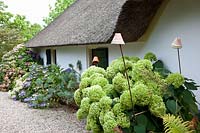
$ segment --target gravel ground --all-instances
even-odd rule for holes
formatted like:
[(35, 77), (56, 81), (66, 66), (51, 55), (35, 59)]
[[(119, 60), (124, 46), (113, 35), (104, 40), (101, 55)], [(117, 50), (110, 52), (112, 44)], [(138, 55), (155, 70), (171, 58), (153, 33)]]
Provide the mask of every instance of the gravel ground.
[(85, 122), (83, 121), (79, 121), (76, 119), (76, 115), (66, 107), (54, 109), (31, 109), (27, 107), (27, 104), (19, 102), (20, 101), (12, 101), (14, 100), (8, 98), (8, 94), (5, 92), (0, 92), (0, 133), (88, 133), (86, 132), (88, 131), (84, 130)]

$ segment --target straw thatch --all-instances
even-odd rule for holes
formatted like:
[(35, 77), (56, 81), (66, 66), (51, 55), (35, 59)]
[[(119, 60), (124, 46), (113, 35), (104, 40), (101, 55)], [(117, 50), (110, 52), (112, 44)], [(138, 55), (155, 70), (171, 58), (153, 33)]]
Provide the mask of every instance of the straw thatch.
[(135, 41), (141, 37), (144, 33), (160, 5), (163, 0), (77, 0), (72, 6), (65, 10), (63, 14), (62, 14), (56, 19), (48, 26), (33, 38), (33, 39), (26, 43), (26, 47), (37, 47), (56, 46), (71, 45), (75, 45), (96, 44), (109, 43), (115, 32), (121, 32), (125, 41), (126, 42), (130, 42)]

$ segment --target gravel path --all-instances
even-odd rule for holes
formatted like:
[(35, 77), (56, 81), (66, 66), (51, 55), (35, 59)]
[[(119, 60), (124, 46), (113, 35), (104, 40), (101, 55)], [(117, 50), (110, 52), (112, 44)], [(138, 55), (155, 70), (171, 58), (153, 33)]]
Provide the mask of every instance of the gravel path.
[(88, 133), (86, 132), (88, 131), (84, 130), (85, 122), (83, 121), (78, 121), (76, 118), (75, 113), (74, 113), (65, 107), (56, 109), (31, 109), (27, 107), (27, 104), (19, 102), (20, 101), (12, 101), (14, 100), (8, 98), (8, 94), (5, 92), (0, 92), (0, 133)]

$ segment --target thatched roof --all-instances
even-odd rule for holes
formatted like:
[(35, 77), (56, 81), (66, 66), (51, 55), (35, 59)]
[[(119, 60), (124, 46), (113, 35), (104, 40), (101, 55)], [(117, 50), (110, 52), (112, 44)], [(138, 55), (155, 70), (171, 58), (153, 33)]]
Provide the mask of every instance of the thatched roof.
[(162, 0), (77, 0), (74, 4), (64, 11), (64, 13), (62, 14), (43, 30), (34, 37), (33, 39), (26, 43), (26, 47), (41, 47), (52, 46), (75, 45), (96, 44), (109, 43), (115, 32), (121, 32), (125, 41), (126, 42), (130, 42), (135, 41), (143, 35), (156, 12), (160, 5)]

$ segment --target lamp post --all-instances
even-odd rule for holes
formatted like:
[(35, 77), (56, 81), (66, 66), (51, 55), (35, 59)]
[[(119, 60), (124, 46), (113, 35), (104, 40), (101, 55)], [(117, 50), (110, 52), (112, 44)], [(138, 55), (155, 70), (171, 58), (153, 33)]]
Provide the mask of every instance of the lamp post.
[(177, 49), (178, 59), (179, 71), (181, 75), (181, 66), (180, 57), (180, 53), (179, 49), (183, 48), (182, 47), (182, 44), (181, 39), (177, 37), (178, 38), (174, 38), (176, 39), (172, 42), (172, 48)]
[(112, 44), (114, 44), (119, 45), (121, 54), (122, 57), (125, 70), (125, 75), (127, 80), (129, 92), (130, 94), (131, 101), (133, 113), (133, 117), (134, 115), (134, 108), (133, 99), (131, 91), (129, 78), (128, 75), (125, 61), (123, 52), (122, 47), (122, 45), (125, 45), (125, 43), (122, 37), (121, 33), (115, 33), (115, 34), (111, 43)]

